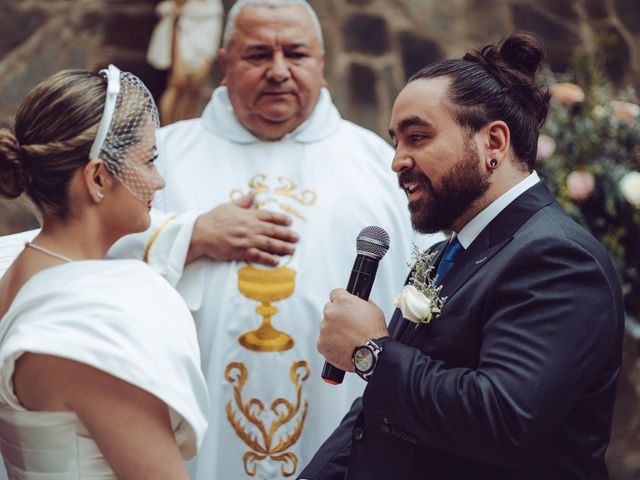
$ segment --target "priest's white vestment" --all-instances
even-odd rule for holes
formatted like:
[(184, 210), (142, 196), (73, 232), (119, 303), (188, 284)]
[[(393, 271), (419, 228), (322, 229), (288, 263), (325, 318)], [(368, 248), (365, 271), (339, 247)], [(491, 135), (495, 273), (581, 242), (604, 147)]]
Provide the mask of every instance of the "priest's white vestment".
[[(194, 313), (204, 369), (211, 400), (208, 431), (202, 448), (191, 469), (196, 480), (276, 479), (294, 477), (338, 424), (364, 386), (364, 381), (348, 373), (343, 384), (334, 387), (323, 382), (320, 376), (324, 361), (316, 347), (323, 307), (331, 289), (346, 286), (356, 254), (356, 237), (363, 227), (376, 224), (391, 234), (390, 250), (381, 261), (371, 297), (391, 318), (394, 297), (406, 280), (413, 242), (423, 247), (440, 239), (440, 235), (414, 237), (405, 198), (390, 167), (394, 152), (387, 143), (373, 133), (341, 118), (325, 88), (310, 119), (279, 141), (261, 141), (235, 118), (225, 87), (216, 89), (201, 118), (182, 122), (160, 129), (158, 167), (167, 184), (153, 202), (156, 209), (179, 214), (154, 220), (155, 226), (143, 235), (123, 239), (111, 252), (117, 256), (143, 255), (150, 265), (177, 287)], [(289, 214), (300, 238), (295, 255), (284, 259), (278, 269), (271, 269), (235, 261), (199, 260), (182, 269), (196, 215), (253, 191), (257, 192), (256, 207)], [(263, 329), (268, 341), (247, 333), (269, 322), (286, 336)]]

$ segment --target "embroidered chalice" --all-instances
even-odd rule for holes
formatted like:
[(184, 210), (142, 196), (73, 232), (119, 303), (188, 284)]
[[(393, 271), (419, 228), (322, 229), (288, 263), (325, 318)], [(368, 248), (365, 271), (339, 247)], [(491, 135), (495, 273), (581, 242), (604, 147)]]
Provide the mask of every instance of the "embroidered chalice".
[(283, 351), (293, 347), (294, 341), (291, 336), (274, 328), (270, 318), (278, 312), (278, 308), (272, 305), (273, 302), (287, 298), (294, 292), (296, 270), (284, 266), (273, 269), (260, 269), (248, 264), (238, 271), (238, 288), (242, 295), (262, 303), (255, 310), (263, 318), (263, 322), (258, 329), (245, 333), (239, 337), (240, 344), (249, 350), (262, 352)]

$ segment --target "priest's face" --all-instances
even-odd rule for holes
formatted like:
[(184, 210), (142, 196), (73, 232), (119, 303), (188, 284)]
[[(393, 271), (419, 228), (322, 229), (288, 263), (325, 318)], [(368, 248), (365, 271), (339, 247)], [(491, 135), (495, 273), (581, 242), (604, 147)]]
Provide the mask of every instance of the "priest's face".
[(236, 19), (236, 27), (226, 50), (221, 50), (219, 57), (225, 72), (223, 83), (227, 86), (231, 103), (236, 116), (241, 123), (259, 137), (269, 140), (278, 140), (304, 122), (312, 113), (318, 100), (321, 88), (326, 84), (323, 75), (324, 53), (320, 45), (312, 19), (302, 6), (269, 7), (265, 6), (247, 6), (240, 11)]
[(393, 107), (390, 134), (396, 148), (392, 169), (397, 173), (400, 187), (407, 193), (413, 228), (422, 233), (431, 233), (444, 229), (458, 230), (479, 211), (479, 203), (490, 187), (489, 174), (482, 166), (475, 135), (463, 130), (458, 124), (452, 112), (453, 108), (448, 98), (447, 91), (450, 80), (444, 77), (432, 79), (420, 79), (409, 83), (399, 95)]

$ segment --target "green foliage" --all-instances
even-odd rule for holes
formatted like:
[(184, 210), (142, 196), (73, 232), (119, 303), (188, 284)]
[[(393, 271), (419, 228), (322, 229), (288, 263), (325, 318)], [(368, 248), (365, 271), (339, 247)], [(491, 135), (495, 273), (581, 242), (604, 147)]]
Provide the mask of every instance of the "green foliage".
[[(636, 200), (640, 192), (621, 181), (625, 176), (628, 181), (640, 168), (640, 111), (632, 91), (615, 92), (604, 76), (596, 61), (582, 58), (574, 63), (574, 81), (578, 83), (584, 94), (583, 99), (567, 98), (567, 91), (575, 93), (575, 86), (551, 77), (552, 104), (549, 117), (540, 142), (538, 168), (560, 203), (574, 219), (589, 229), (607, 248), (621, 278), (627, 312), (635, 315), (640, 314), (640, 206)], [(549, 155), (553, 141), (556, 149)]]

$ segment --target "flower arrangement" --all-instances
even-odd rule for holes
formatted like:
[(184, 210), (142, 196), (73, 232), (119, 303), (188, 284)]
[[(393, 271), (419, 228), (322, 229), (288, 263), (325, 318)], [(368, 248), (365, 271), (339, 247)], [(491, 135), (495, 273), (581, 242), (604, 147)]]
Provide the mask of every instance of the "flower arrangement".
[(416, 328), (421, 324), (427, 324), (440, 315), (443, 306), (446, 299), (439, 296), (442, 286), (436, 286), (436, 282), (431, 273), (434, 267), (434, 263), (437, 252), (420, 252), (418, 248), (414, 245), (413, 256), (415, 262), (413, 266), (413, 270), (408, 283), (396, 297), (394, 301), (394, 305), (399, 308), (404, 318), (416, 324)]
[(552, 99), (549, 118), (538, 142), (538, 168), (560, 203), (572, 217), (587, 228), (605, 245), (620, 275), (629, 321), (640, 314), (640, 108), (632, 91), (617, 94), (601, 73), (596, 61), (583, 59), (574, 64), (575, 82), (554, 82), (554, 78), (550, 78)]

